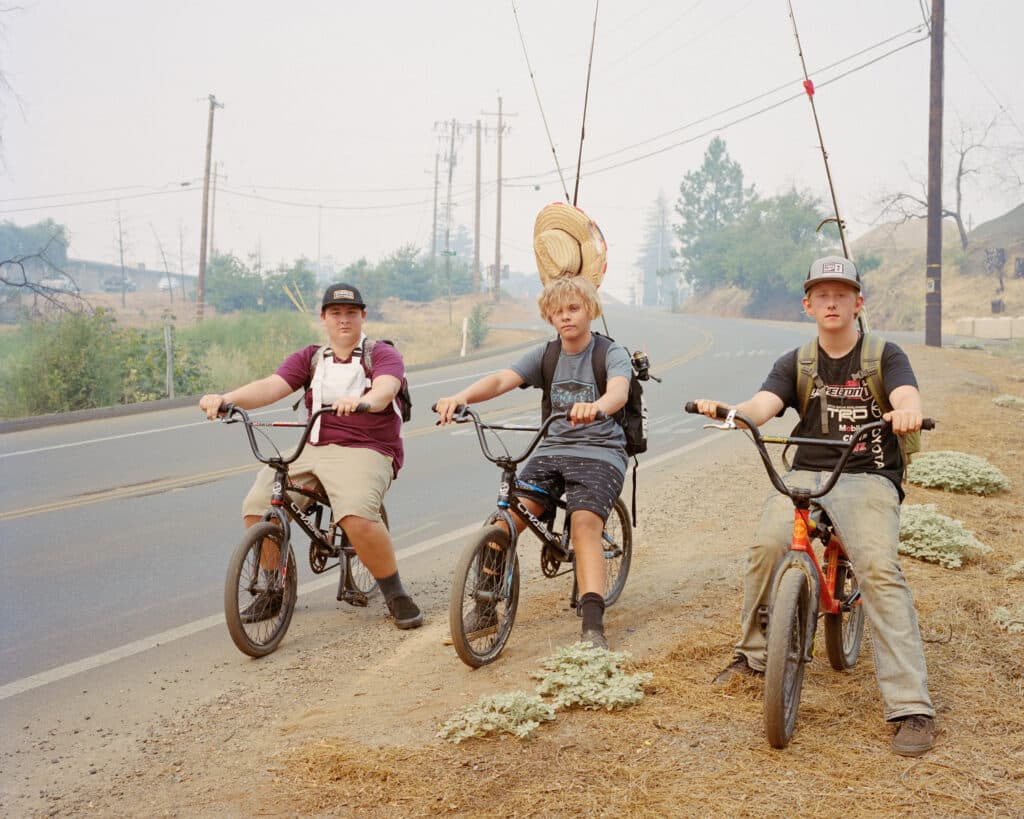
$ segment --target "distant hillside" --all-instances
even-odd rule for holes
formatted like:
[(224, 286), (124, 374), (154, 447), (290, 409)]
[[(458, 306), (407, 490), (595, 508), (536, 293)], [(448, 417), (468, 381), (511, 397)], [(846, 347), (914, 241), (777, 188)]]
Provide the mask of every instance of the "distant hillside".
[[(1007, 315), (1024, 315), (1024, 279), (1013, 279), (1015, 257), (1024, 257), (1024, 204), (1001, 216), (980, 225), (970, 232), (968, 250), (963, 251), (954, 225), (947, 219), (943, 227), (942, 310), (945, 329), (949, 330), (957, 318), (991, 315), (993, 298), (1002, 297)], [(901, 329), (923, 329), (926, 250), (926, 223), (921, 219), (909, 223), (880, 226), (854, 242), (852, 248), (854, 260), (875, 256), (882, 263), (864, 276), (866, 296), (872, 324), (880, 328)], [(1005, 249), (1007, 260), (1004, 268), (1005, 292), (997, 295), (997, 277), (985, 273), (985, 249), (1001, 248)]]

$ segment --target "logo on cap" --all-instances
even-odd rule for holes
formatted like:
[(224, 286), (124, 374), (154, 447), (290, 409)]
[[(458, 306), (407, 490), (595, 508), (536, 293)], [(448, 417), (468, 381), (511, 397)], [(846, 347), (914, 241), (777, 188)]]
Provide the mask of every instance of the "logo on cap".
[(838, 262), (823, 263), (822, 272), (824, 274), (831, 274), (829, 273), (843, 274), (844, 268), (843, 264)]
[(339, 289), (332, 292), (333, 293), (332, 299), (354, 299), (355, 297), (353, 291), (346, 289)]

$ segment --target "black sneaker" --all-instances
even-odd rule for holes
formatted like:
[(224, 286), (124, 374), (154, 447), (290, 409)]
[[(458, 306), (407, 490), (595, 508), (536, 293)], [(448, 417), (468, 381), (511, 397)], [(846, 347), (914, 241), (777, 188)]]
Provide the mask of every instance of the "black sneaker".
[(757, 670), (751, 667), (744, 655), (736, 655), (727, 667), (714, 678), (714, 685), (723, 685), (731, 681), (734, 677), (741, 676), (753, 677), (756, 676), (762, 676), (763, 672)]
[(911, 715), (897, 722), (898, 727), (892, 741), (892, 748), (899, 755), (910, 757), (917, 757), (922, 755), (933, 747), (935, 735), (935, 724), (933, 718), (925, 715)]
[(250, 624), (276, 618), (281, 610), (283, 602), (283, 592), (279, 590), (268, 590), (264, 589), (257, 594), (247, 607), (240, 612), (240, 618), (242, 623)]
[(424, 615), (409, 595), (399, 595), (386, 603), (396, 627), (403, 630), (417, 628), (424, 623)]

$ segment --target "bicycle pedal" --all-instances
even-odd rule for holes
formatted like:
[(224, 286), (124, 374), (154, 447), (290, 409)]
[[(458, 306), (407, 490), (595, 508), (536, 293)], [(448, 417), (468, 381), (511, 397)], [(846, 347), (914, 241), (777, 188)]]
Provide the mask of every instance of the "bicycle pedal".
[(368, 596), (361, 592), (354, 590), (345, 590), (337, 599), (350, 605), (357, 607), (367, 607), (369, 600)]

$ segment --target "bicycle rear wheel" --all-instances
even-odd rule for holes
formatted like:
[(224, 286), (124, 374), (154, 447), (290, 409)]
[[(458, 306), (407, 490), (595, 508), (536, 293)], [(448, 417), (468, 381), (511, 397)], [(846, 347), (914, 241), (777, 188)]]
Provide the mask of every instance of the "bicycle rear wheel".
[(234, 552), (229, 563), (224, 588), (224, 602), (226, 623), (232, 640), (239, 650), (252, 657), (262, 657), (275, 650), (289, 627), (297, 599), (297, 568), (293, 551), (288, 544), (287, 561), (283, 582), (280, 572), (261, 570), (260, 557), (265, 538), (276, 544), (278, 557), (285, 544), (282, 528), (266, 521), (249, 528)]
[(605, 561), (605, 588), (604, 595), (605, 605), (609, 606), (617, 601), (625, 585), (630, 569), (632, 553), (632, 529), (628, 511), (621, 497), (615, 503), (606, 521), (602, 537)]
[(785, 570), (777, 585), (769, 617), (766, 665), (763, 692), (764, 719), (767, 738), (772, 747), (783, 748), (787, 746), (794, 732), (804, 675), (808, 618), (812, 615), (809, 584), (803, 572), (796, 567)]
[[(853, 666), (857, 660), (862, 639), (864, 623), (864, 610), (859, 597), (837, 614), (824, 614), (824, 632), (827, 655), (832, 668), (836, 670), (845, 670)], [(841, 605), (859, 592), (859, 584), (848, 561), (842, 559), (838, 565), (833, 596)]]
[(453, 644), (460, 659), (474, 669), (494, 661), (503, 649), (510, 635), (517, 610), (520, 583), (518, 556), (511, 547), (509, 533), (502, 527), (492, 525), (483, 529), (463, 551), (455, 567), (449, 607), (449, 623)]

